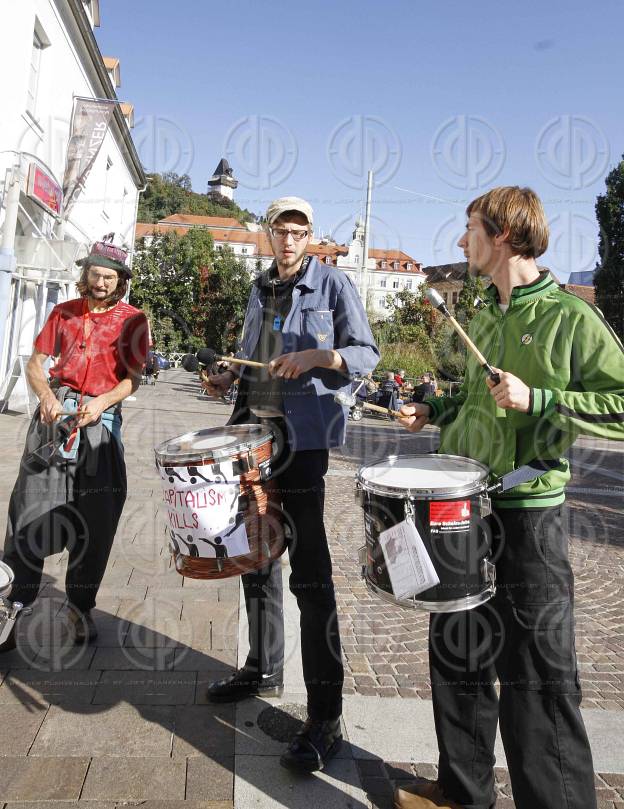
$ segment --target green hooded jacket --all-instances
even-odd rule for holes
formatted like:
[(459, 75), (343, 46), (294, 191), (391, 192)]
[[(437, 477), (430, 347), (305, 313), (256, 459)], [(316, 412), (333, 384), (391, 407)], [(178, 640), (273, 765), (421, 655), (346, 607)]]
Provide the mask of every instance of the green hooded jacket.
[(447, 398), (426, 398), (432, 410), (430, 422), (441, 427), (440, 452), (472, 458), (489, 466), (493, 479), (535, 459), (559, 459), (559, 465), (542, 476), (493, 498), (497, 508), (539, 508), (559, 505), (565, 498), (564, 488), (570, 477), (569, 464), (562, 456), (580, 434), (606, 439), (624, 440), (624, 348), (597, 308), (561, 289), (547, 270), (533, 283), (513, 289), (508, 309), (504, 314), (498, 306), (498, 291), (493, 284), (487, 291), (488, 305), (474, 317), (469, 328), (469, 335), (491, 365), (518, 376), (531, 390), (529, 413), (497, 408), (486, 384), (484, 371), (469, 353), (464, 382), (457, 395)]

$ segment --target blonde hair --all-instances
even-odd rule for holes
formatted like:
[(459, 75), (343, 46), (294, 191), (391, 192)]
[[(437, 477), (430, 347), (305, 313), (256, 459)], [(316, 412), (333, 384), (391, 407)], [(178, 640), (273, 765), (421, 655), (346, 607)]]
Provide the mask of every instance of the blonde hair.
[(495, 188), (472, 201), (466, 209), (467, 215), (475, 214), (480, 217), (489, 236), (501, 235), (508, 230), (507, 242), (515, 253), (527, 258), (536, 258), (542, 255), (548, 247), (549, 231), (545, 213), (541, 201), (532, 189), (515, 186), (505, 186)]

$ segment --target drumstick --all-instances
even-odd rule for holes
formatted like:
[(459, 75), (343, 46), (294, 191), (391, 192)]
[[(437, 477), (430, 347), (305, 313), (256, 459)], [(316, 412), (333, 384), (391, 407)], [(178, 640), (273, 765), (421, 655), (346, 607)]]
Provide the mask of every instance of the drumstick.
[(500, 384), (500, 375), (494, 371), (492, 367), (481, 353), (477, 347), (454, 317), (453, 317), (440, 294), (433, 287), (426, 290), (425, 294), (430, 303), (447, 318), (467, 347), (472, 352), (491, 380), (496, 384)]
[[(359, 403), (362, 408), (395, 416), (401, 416), (401, 412), (363, 401)], [(334, 400), (338, 403), (349, 408), (354, 406), (357, 402), (356, 396), (352, 393), (351, 395), (341, 392), (334, 395)]]
[(262, 368), (268, 367), (268, 363), (264, 363), (247, 359), (245, 359), (217, 354), (212, 348), (202, 348), (197, 353), (197, 360), (202, 364), (207, 366), (212, 365), (215, 360), (226, 361), (230, 363)]

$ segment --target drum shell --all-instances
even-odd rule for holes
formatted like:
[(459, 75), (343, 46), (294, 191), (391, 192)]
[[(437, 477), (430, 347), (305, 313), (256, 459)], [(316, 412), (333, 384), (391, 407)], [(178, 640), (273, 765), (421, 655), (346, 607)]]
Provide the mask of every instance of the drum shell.
[[(439, 584), (415, 596), (418, 602), (430, 603), (434, 610), (444, 611), (444, 603), (478, 596), (484, 590), (486, 583), (484, 560), (489, 558), (491, 550), (491, 531), (489, 523), (481, 513), (490, 511), (484, 504), (484, 492), (480, 490), (468, 495), (456, 496), (413, 496), (396, 497), (371, 492), (364, 489), (359, 492), (364, 511), (366, 547), (365, 575), (368, 581), (378, 589), (393, 597), (393, 592), (378, 534), (404, 520), (409, 513), (431, 559), (440, 580)], [(464, 507), (467, 502), (470, 510), (469, 524), (463, 529), (444, 530), (438, 526), (432, 528), (430, 516), (432, 505), (445, 504), (452, 510)], [(405, 606), (413, 606), (410, 600)]]

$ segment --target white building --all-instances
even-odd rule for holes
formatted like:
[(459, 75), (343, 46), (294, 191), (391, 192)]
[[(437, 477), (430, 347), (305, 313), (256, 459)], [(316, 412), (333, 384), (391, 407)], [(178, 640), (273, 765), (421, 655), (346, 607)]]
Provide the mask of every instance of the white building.
[[(362, 269), (364, 242), (364, 227), (362, 222), (357, 220), (350, 245), (339, 245), (328, 239), (312, 239), (307, 252), (326, 264), (333, 266), (350, 276), (369, 311), (374, 317), (387, 317), (389, 312), (386, 306), (387, 295), (406, 290), (415, 291), (426, 279), (421, 263), (399, 250), (369, 249), (366, 280), (362, 278)], [(207, 229), (212, 235), (216, 249), (230, 248), (238, 258), (245, 261), (251, 274), (269, 267), (273, 260), (270, 243), (263, 229), (253, 222), (243, 225), (233, 218), (227, 218), (181, 214), (173, 214), (155, 224), (137, 223), (136, 239), (144, 239), (148, 246), (156, 235), (173, 231), (183, 236), (191, 228)]]
[[(0, 275), (6, 282), (1, 288), (0, 313), (0, 399), (5, 399), (12, 384), (10, 377), (20, 370), (20, 359), (31, 355), (33, 339), (54, 304), (73, 296), (78, 275), (74, 260), (87, 252), (89, 244), (114, 230), (129, 246), (133, 245), (139, 192), (145, 187), (146, 179), (130, 133), (133, 106), (118, 104), (83, 190), (70, 211), (66, 224), (61, 225), (55, 212), (60, 206), (74, 97), (115, 99), (120, 80), (119, 60), (107, 59), (105, 64), (94, 35), (94, 27), (99, 26), (99, 0), (16, 0), (0, 3), (0, 106), (2, 117), (0, 129), (0, 233), (2, 240)], [(20, 378), (8, 405), (21, 410), (27, 402), (26, 386)]]

